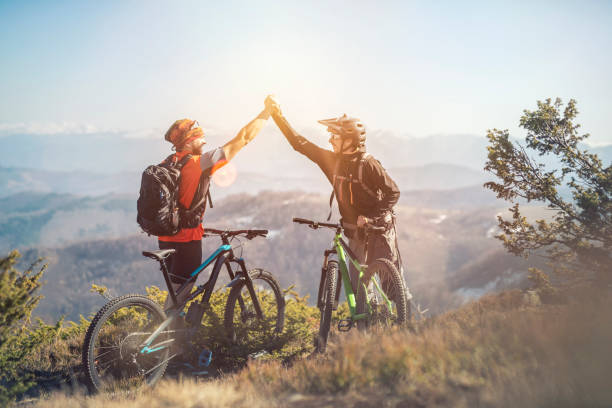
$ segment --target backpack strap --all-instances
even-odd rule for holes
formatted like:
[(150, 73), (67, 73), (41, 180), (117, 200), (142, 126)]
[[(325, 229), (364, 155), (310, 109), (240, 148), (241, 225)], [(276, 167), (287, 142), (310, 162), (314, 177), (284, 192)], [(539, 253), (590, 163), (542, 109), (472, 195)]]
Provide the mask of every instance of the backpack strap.
[(327, 219), (327, 221), (330, 221), (332, 215), (332, 211), (333, 201), (335, 196), (335, 192), (333, 188), (329, 199), (329, 206), (330, 208), (329, 213)]
[(188, 154), (175, 164), (175, 165), (179, 170), (183, 170), (182, 169), (187, 162), (192, 158), (192, 154)]
[(363, 181), (363, 169), (364, 163), (369, 157), (373, 157), (368, 153), (364, 153), (360, 161), (358, 169), (358, 180), (360, 185), (365, 192), (372, 196), (376, 198), (378, 198), (378, 194), (370, 189)]
[[(210, 183), (206, 192), (202, 197), (197, 204), (191, 204), (190, 209), (185, 210), (185, 212), (191, 213), (203, 203), (204, 203), (207, 199), (211, 209), (212, 207), (213, 209), (212, 198), (211, 200), (210, 189)], [(200, 188), (202, 184), (202, 180), (205, 176), (206, 178), (206, 173), (203, 171), (200, 177), (198, 188)]]
[(165, 159), (161, 162), (161, 165), (170, 165), (175, 167), (180, 170), (181, 170), (184, 165), (192, 158), (192, 154), (188, 154), (179, 161), (177, 160), (176, 155), (175, 153), (170, 155)]
[(210, 184), (209, 187), (206, 193), (206, 195), (208, 199), (209, 206), (212, 210), (213, 206), (213, 204), (210, 192)]
[(162, 165), (171, 163), (172, 159), (176, 156), (175, 155), (174, 153), (164, 159), (160, 164)]

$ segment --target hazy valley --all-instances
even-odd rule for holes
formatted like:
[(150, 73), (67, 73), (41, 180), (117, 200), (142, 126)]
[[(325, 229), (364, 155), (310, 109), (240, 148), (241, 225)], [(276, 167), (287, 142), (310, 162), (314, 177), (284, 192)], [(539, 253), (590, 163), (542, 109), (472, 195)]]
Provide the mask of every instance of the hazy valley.
[[(156, 263), (141, 256), (141, 251), (158, 247), (156, 239), (139, 232), (135, 221), (134, 197), (116, 196), (81, 198), (52, 194), (21, 194), (0, 201), (3, 214), (2, 232), (14, 227), (10, 235), (19, 236), (22, 241), (8, 244), (9, 235), (3, 236), (4, 252), (9, 246), (24, 248), (24, 265), (42, 256), (49, 265), (42, 293), (45, 297), (37, 311), (42, 317), (55, 318), (65, 314), (71, 320), (94, 312), (104, 302), (103, 298), (88, 291), (92, 283), (106, 285), (115, 294), (142, 292), (146, 286), (163, 282)], [(397, 208), (398, 236), (408, 280), (417, 302), (434, 313), (453, 307), (487, 292), (524, 284), (528, 262), (506, 254), (498, 241), (493, 238), (496, 232), (496, 215), (502, 207), (483, 207), (458, 209), (417, 207), (401, 204)], [(214, 208), (207, 210), (205, 225), (221, 228), (266, 228), (270, 230), (268, 239), (257, 239), (241, 244), (249, 265), (263, 267), (276, 274), (284, 288), (294, 284), (298, 293), (316, 295), (322, 251), (331, 243), (331, 232), (323, 230), (315, 231), (290, 223), (293, 216), (324, 219), (328, 213), (327, 197), (321, 194), (297, 192), (263, 192), (255, 196), (245, 194), (232, 196), (217, 201)], [(205, 252), (214, 250), (219, 243), (214, 237), (205, 240)]]

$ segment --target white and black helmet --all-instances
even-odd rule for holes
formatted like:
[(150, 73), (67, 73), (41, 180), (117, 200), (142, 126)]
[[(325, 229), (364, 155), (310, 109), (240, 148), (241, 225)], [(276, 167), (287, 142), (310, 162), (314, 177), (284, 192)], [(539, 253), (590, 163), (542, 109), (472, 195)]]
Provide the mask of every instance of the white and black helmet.
[(345, 113), (342, 116), (335, 118), (319, 120), (318, 123), (325, 125), (330, 132), (340, 135), (343, 138), (350, 138), (354, 145), (361, 148), (365, 146), (366, 135), (366, 129), (364, 124), (358, 118), (348, 117)]

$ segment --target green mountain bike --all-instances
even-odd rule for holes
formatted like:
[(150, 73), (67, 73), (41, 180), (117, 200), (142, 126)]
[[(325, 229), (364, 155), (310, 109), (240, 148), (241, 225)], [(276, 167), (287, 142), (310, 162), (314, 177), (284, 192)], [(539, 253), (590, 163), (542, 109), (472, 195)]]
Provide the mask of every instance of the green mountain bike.
[[(218, 230), (207, 228), (205, 236), (219, 236), (223, 244), (195, 269), (175, 293), (171, 284), (171, 277), (165, 260), (174, 253), (174, 249), (144, 251), (143, 255), (159, 262), (169, 293), (171, 304), (165, 311), (158, 303), (143, 295), (127, 295), (111, 299), (94, 317), (86, 333), (83, 346), (82, 362), (88, 387), (92, 391), (114, 391), (118, 389), (133, 389), (142, 385), (152, 386), (162, 377), (170, 360), (186, 351), (187, 344), (184, 340), (193, 334), (202, 322), (204, 311), (208, 304), (221, 270), (226, 269), (231, 281), (225, 286), (230, 288), (223, 319), (228, 341), (233, 342), (247, 338), (252, 332), (281, 333), (284, 325), (285, 299), (277, 281), (270, 273), (260, 269), (247, 270), (244, 259), (235, 255), (230, 241), (239, 235), (250, 239), (267, 236), (268, 230)], [(184, 301), (178, 302), (176, 297), (189, 286), (209, 265), (214, 265), (208, 281), (196, 288)], [(197, 367), (203, 370), (211, 363), (212, 351), (204, 350), (198, 358)], [(188, 327), (176, 328), (176, 321), (181, 322), (183, 316)], [(190, 301), (190, 306), (185, 314), (184, 309)]]
[[(348, 331), (354, 326), (363, 329), (373, 324), (402, 325), (410, 319), (410, 305), (406, 296), (405, 284), (395, 265), (387, 259), (379, 258), (371, 261), (367, 259), (367, 235), (366, 240), (364, 265), (360, 263), (343, 238), (343, 228), (340, 224), (326, 223), (299, 218), (293, 218), (293, 222), (306, 225), (313, 229), (326, 228), (335, 230), (335, 235), (331, 249), (324, 250), (324, 257), (317, 299), (317, 305), (321, 312), (319, 332), (315, 340), (315, 350), (320, 353), (325, 351), (330, 331), (333, 311), (337, 309), (342, 284), (344, 284), (345, 294), (348, 303), (350, 314), (349, 319), (341, 320), (338, 324), (338, 331)], [(349, 271), (349, 261), (358, 270), (358, 280), (355, 288), (351, 282)], [(373, 226), (366, 226), (363, 231), (368, 234), (384, 232), (385, 228)]]

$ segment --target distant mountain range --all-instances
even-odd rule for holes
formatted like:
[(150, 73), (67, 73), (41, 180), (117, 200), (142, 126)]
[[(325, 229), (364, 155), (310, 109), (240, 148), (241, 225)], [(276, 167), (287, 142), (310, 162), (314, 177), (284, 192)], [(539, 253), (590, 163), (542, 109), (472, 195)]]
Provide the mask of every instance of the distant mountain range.
[[(159, 162), (171, 153), (170, 146), (161, 135), (157, 138), (141, 138), (127, 137), (117, 133), (79, 135), (71, 134), (40, 135), (36, 134), (16, 134), (0, 135), (0, 151), (4, 152), (0, 160), (0, 167), (60, 171), (74, 171), (110, 174), (126, 172), (140, 173), (147, 165)], [(368, 151), (378, 158), (386, 168), (411, 167), (439, 163), (461, 166), (481, 171), (487, 156), (487, 140), (481, 135), (435, 135), (419, 138), (405, 136), (386, 131), (370, 131), (367, 136)], [(294, 152), (275, 126), (267, 126), (257, 138), (239, 154), (233, 162), (241, 173), (250, 173), (274, 176), (280, 173), (288, 177), (308, 178), (319, 173), (318, 168), (303, 157)], [(329, 146), (326, 134), (319, 129), (304, 129), (304, 136), (324, 147)], [(227, 142), (234, 134), (213, 133), (208, 136), (208, 146), (214, 148)], [(612, 161), (612, 145), (588, 148), (593, 153), (598, 154), (605, 164)]]
[[(83, 196), (101, 196), (109, 194), (137, 194), (142, 170), (149, 164), (158, 163), (170, 153), (169, 144), (160, 138), (129, 138), (119, 134), (55, 135), (0, 135), (0, 149), (3, 153), (0, 163), (0, 197), (6, 197), (16, 193), (28, 191), (68, 194)], [(469, 135), (437, 135), (421, 138), (411, 138), (384, 131), (373, 131), (368, 134), (368, 151), (380, 160), (403, 192), (402, 202), (433, 207), (485, 205), (493, 205), (496, 201), (491, 193), (480, 188), (483, 183), (493, 179), (493, 175), (483, 172), (487, 142), (484, 137)], [(268, 190), (277, 191), (297, 190), (327, 194), (331, 191), (331, 187), (316, 165), (294, 151), (276, 128), (269, 126), (231, 162), (237, 173), (236, 181), (228, 187), (213, 186), (213, 199), (240, 193), (255, 193)], [(612, 160), (612, 145), (591, 148), (607, 164)], [(311, 129), (304, 132), (314, 142), (326, 147), (326, 135), (319, 130)], [(232, 135), (213, 134), (208, 138), (211, 148), (226, 142)], [(548, 166), (559, 166), (548, 159)]]

